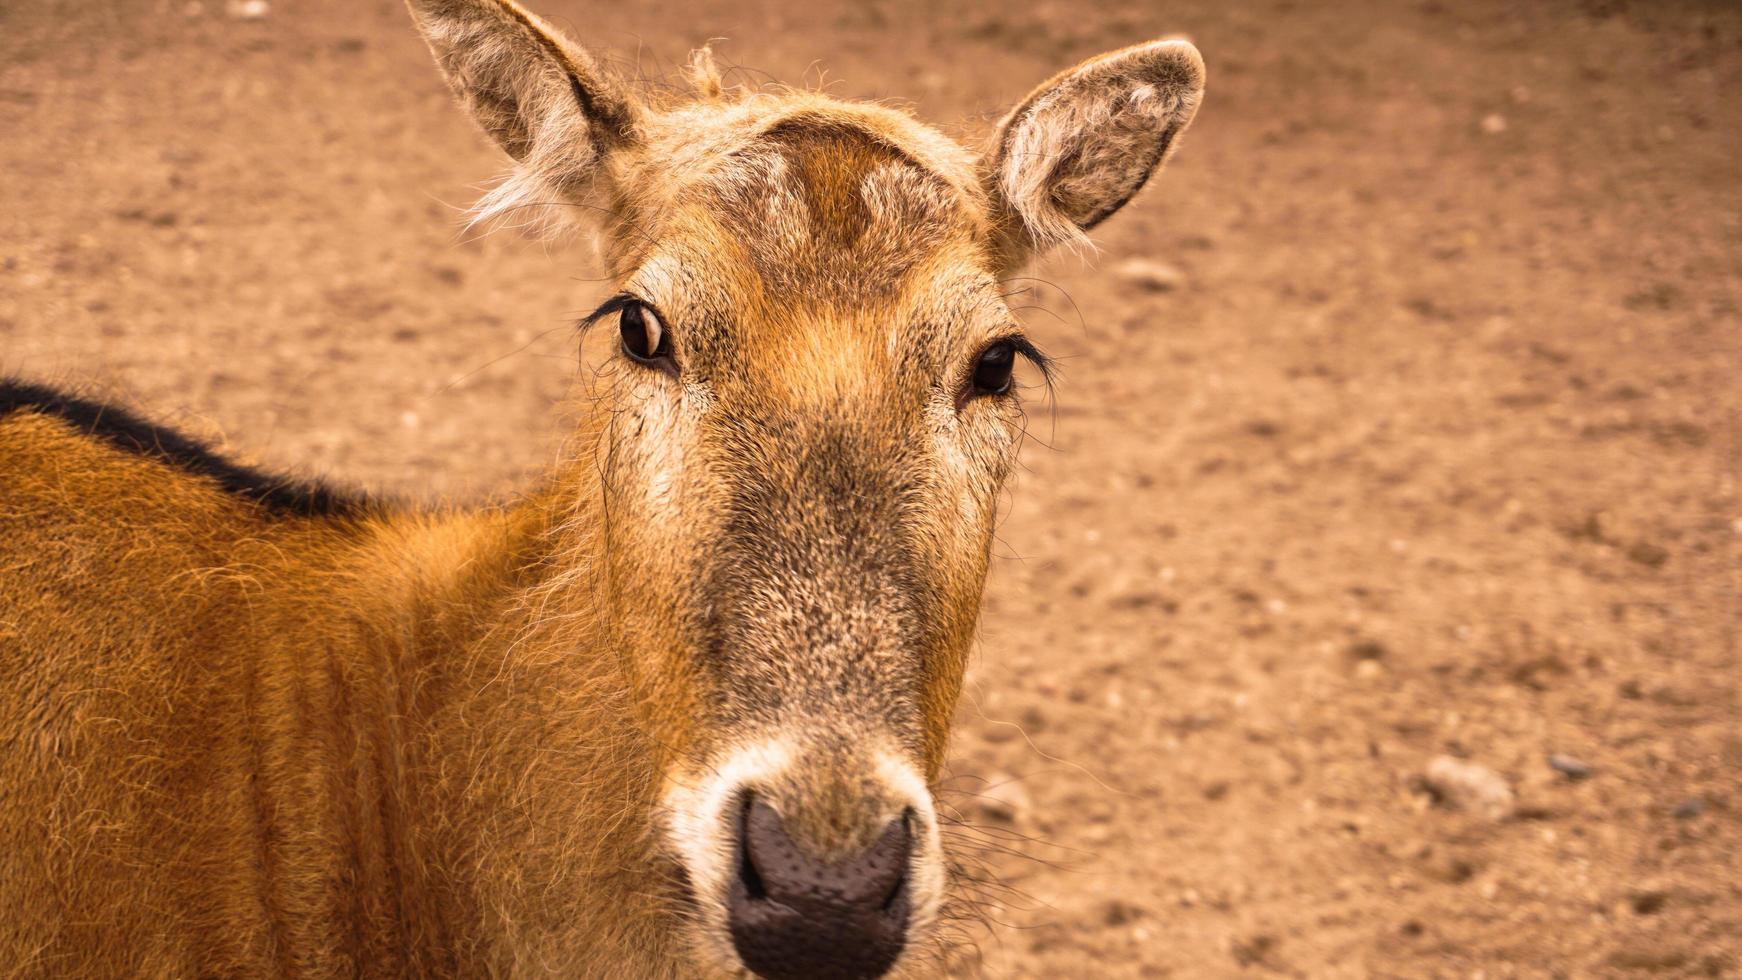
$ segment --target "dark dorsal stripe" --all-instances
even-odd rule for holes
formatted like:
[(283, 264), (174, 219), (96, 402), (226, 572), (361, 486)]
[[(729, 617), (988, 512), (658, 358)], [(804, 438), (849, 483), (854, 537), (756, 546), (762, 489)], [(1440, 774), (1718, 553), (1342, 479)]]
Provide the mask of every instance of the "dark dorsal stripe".
[(861, 184), (866, 174), (879, 164), (896, 163), (910, 168), (917, 174), (927, 173), (910, 156), (859, 126), (822, 121), (803, 115), (777, 123), (762, 133), (758, 145), (776, 148), (784, 156), (819, 239), (839, 247), (850, 246), (866, 233), (876, 218), (863, 196)]
[(224, 492), (250, 500), (274, 514), (313, 517), (354, 517), (371, 508), (367, 497), (339, 492), (320, 484), (257, 471), (227, 460), (179, 432), (155, 425), (126, 410), (81, 398), (43, 386), (0, 378), (0, 419), (20, 410), (51, 416), (124, 452), (148, 457), (215, 483)]

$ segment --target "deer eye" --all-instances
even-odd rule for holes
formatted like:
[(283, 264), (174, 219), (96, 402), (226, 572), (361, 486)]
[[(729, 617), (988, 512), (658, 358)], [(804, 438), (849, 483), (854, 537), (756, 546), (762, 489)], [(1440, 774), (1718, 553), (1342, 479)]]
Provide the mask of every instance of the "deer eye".
[(652, 309), (638, 301), (629, 301), (619, 311), (619, 325), (622, 348), (625, 354), (638, 363), (663, 367), (670, 363), (671, 354), (670, 339), (660, 318)]
[(972, 395), (1001, 395), (1010, 390), (1017, 353), (1017, 345), (1013, 340), (1003, 339), (988, 345), (979, 355), (974, 366), (971, 381)]

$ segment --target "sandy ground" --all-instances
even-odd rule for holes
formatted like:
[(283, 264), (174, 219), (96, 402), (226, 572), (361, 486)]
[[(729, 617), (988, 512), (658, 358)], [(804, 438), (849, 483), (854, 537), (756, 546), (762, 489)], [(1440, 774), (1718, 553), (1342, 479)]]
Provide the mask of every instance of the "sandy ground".
[[(1200, 120), (1165, 177), (1103, 231), (1100, 267), (1063, 259), (1037, 270), (1031, 328), (1065, 366), (1055, 410), (1040, 409), (1002, 530), (951, 779), (964, 813), (1021, 853), (988, 857), (1012, 892), (962, 969), (999, 977), (1742, 976), (1742, 738), (1738, 630), (1742, 610), (1742, 10), (1721, 2), (1046, 2), (1035, 4), (708, 0), (664, 7), (548, 0), (542, 9), (650, 85), (710, 36), (751, 82), (771, 75), (855, 97), (910, 99), (919, 113), (970, 139), (1037, 80), (1078, 58), (1155, 35), (1189, 34), (1207, 54), (1212, 83)], [(586, 249), (553, 250), (507, 234), (462, 241), (456, 213), (503, 163), (455, 110), (397, 3), (274, 0), (264, 19), (234, 18), (223, 2), (32, 2), (0, 6), (0, 371), (98, 385), (254, 459), (414, 498), (508, 493), (553, 458), (567, 424), (554, 407), (578, 379), (572, 319), (606, 292)], [(1441, 754), (1494, 769), (1518, 794), (1508, 819), (1449, 809), (1421, 779)], [(1174, 267), (1172, 289), (1146, 290), (1118, 272), (1135, 255)], [(1589, 764), (1582, 780), (1548, 767), (1550, 752)]]

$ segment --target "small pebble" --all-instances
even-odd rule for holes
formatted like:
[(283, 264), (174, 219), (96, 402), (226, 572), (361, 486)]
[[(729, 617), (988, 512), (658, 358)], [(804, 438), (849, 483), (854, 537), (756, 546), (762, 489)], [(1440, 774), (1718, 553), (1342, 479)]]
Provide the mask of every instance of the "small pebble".
[(1113, 926), (1120, 926), (1133, 922), (1145, 916), (1145, 910), (1140, 907), (1118, 899), (1114, 899), (1104, 904), (1102, 908), (1102, 918), (1106, 925)]
[(1503, 820), (1511, 816), (1517, 807), (1514, 793), (1505, 778), (1487, 767), (1446, 756), (1438, 756), (1430, 762), (1423, 775), (1424, 781), (1442, 803), (1452, 808), (1481, 814), (1493, 820)]
[(1015, 776), (997, 773), (987, 776), (987, 785), (979, 790), (972, 802), (984, 816), (996, 822), (1013, 823), (1031, 808), (1032, 800), (1027, 791)]
[(1496, 113), (1485, 116), (1481, 121), (1480, 128), (1486, 134), (1495, 135), (1505, 132), (1509, 126), (1504, 116)]
[(1113, 268), (1113, 273), (1130, 284), (1152, 292), (1170, 292), (1181, 288), (1185, 281), (1184, 273), (1176, 267), (1160, 261), (1140, 258), (1125, 260)]
[(1702, 814), (1706, 808), (1706, 802), (1701, 798), (1695, 797), (1683, 801), (1673, 809), (1672, 815), (1679, 819), (1692, 819)]
[(1668, 893), (1660, 889), (1641, 889), (1629, 895), (1628, 902), (1633, 911), (1640, 915), (1652, 915), (1662, 910), (1668, 900)]
[(1547, 755), (1546, 761), (1549, 767), (1574, 781), (1582, 780), (1592, 775), (1593, 769), (1590, 765), (1574, 757), (1557, 753)]

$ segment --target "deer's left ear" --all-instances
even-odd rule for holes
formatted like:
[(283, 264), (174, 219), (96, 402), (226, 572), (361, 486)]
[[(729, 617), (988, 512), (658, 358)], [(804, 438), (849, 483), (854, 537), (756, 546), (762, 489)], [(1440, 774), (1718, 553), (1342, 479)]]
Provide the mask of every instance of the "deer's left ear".
[(1083, 233), (1123, 207), (1161, 166), (1179, 135), (1192, 120), (1203, 94), (1205, 72), (1202, 58), (1191, 43), (1176, 40), (1152, 42), (1095, 57), (1043, 83), (1000, 122), (983, 161), (983, 176), (1005, 235), (1012, 264), (1061, 244), (1083, 241)]

